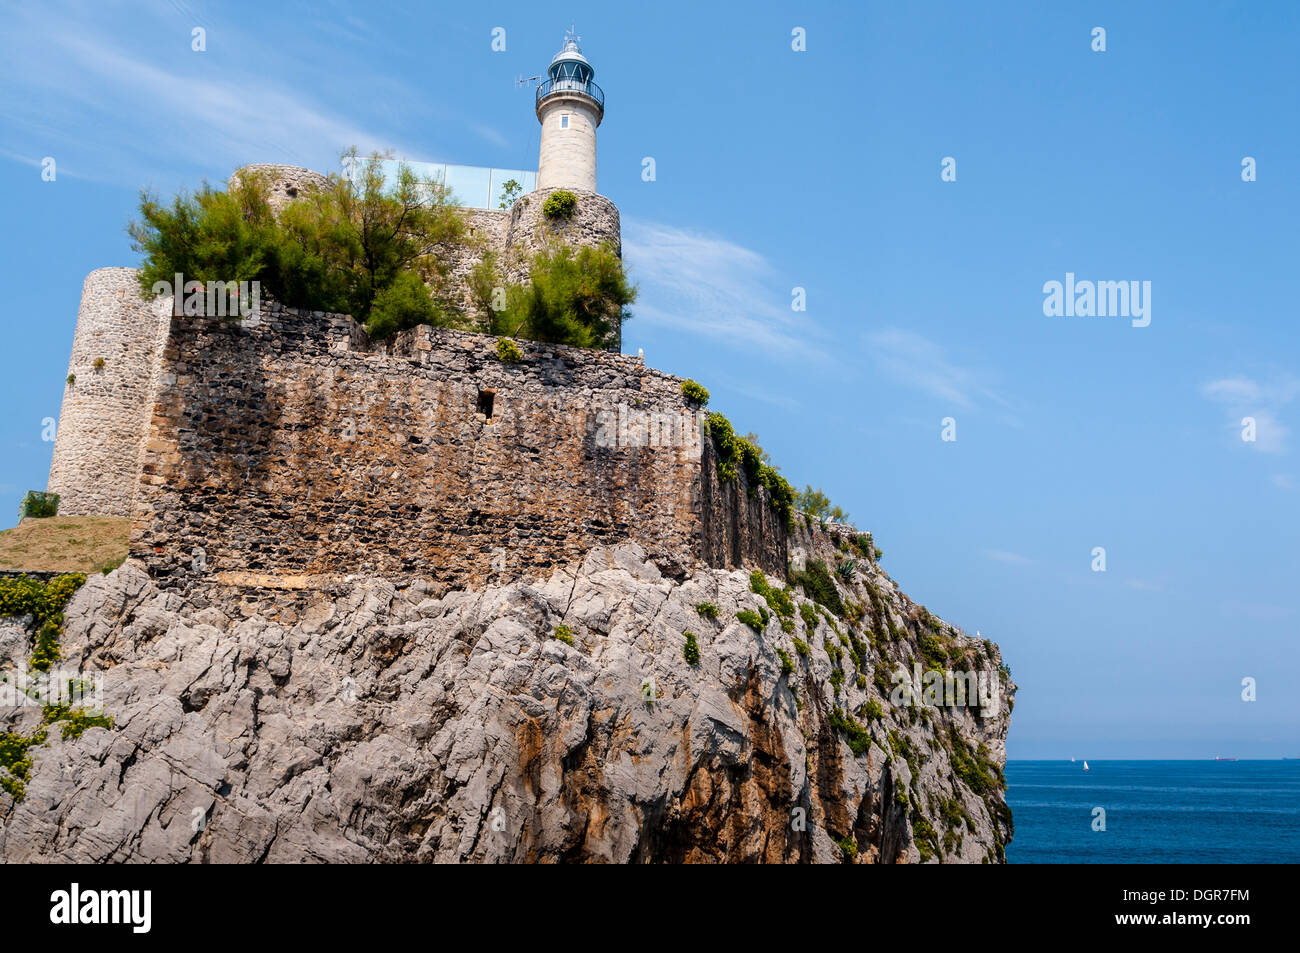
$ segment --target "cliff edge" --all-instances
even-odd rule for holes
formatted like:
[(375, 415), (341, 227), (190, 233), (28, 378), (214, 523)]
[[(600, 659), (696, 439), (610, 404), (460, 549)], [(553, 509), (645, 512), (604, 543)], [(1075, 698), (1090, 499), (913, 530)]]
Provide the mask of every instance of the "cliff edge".
[[(952, 630), (906, 598), (872, 558), (853, 557), (849, 538), (811, 525), (791, 536), (803, 588), (740, 570), (658, 568), (635, 543), (596, 548), (548, 578), (443, 592), (428, 582), (351, 577), (280, 610), (228, 588), (181, 593), (158, 589), (137, 561), (89, 579), (66, 606), (60, 667), (102, 673), (104, 709), (114, 723), (34, 746), (21, 800), (0, 793), (0, 862), (556, 862), (1000, 862), (1011, 833), (1001, 777), (1013, 686), (994, 645)], [(890, 672), (941, 667), (995, 672), (997, 696), (973, 707), (898, 703)], [(22, 666), (30, 632), (12, 618), (0, 626), (0, 667), (11, 677)], [(18, 736), (40, 725), (40, 707), (5, 707), (0, 730)], [(829, 593), (819, 569), (852, 562), (831, 576)]]

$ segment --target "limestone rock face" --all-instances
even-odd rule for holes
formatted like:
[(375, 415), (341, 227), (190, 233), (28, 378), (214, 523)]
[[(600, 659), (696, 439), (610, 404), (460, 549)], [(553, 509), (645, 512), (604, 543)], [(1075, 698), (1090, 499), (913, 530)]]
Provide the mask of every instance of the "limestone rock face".
[[(698, 568), (679, 578), (665, 577), (637, 545), (592, 549), (583, 560), (543, 580), (440, 593), (423, 583), (354, 577), (282, 614), (230, 591), (160, 592), (135, 560), (87, 582), (67, 606), (62, 667), (103, 673), (105, 709), (115, 723), (66, 740), (52, 725), (18, 803), (0, 791), (0, 862), (745, 862), (914, 862), (937, 854), (947, 861), (998, 861), (1010, 831), (1000, 788), (978, 794), (955, 774), (956, 751), (983, 751), (1000, 772), (1009, 713), (952, 709), (926, 711), (889, 706), (867, 670), (863, 689), (857, 675), (826, 615), (796, 612), (784, 632), (775, 613), (760, 634), (735, 616), (766, 605), (746, 572)], [(862, 663), (869, 669), (911, 651), (910, 604), (873, 564), (842, 591), (847, 599), (872, 583), (901, 636)], [(876, 699), (884, 716), (859, 718), (858, 755), (833, 720)], [(0, 731), (30, 731), (41, 710), (5, 708)], [(683, 656), (688, 630), (699, 644), (698, 665)], [(12, 624), (0, 639), (12, 665)], [(705, 601), (718, 607), (716, 621), (696, 611)], [(973, 652), (979, 644), (960, 635), (952, 643)]]

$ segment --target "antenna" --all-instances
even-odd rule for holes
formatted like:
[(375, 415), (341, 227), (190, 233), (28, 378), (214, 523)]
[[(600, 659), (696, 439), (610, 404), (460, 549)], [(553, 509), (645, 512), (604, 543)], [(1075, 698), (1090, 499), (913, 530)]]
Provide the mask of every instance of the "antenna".
[(517, 88), (523, 87), (534, 82), (541, 80), (543, 77), (539, 75), (529, 77), (525, 77), (521, 74), (514, 80), (513, 85)]

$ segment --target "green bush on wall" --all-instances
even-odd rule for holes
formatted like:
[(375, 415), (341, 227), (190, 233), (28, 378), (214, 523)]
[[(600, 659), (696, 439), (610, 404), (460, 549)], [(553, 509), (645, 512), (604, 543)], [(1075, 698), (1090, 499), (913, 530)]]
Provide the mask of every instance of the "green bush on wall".
[(51, 492), (31, 490), (27, 492), (20, 502), (19, 519), (30, 517), (41, 518), (52, 517), (58, 514), (59, 494)]
[(546, 218), (554, 220), (560, 219), (567, 220), (573, 217), (577, 204), (577, 197), (573, 192), (561, 189), (554, 192), (545, 200), (543, 207), (543, 213)]
[(507, 338), (499, 338), (496, 347), (496, 353), (499, 359), (504, 363), (517, 363), (523, 360), (523, 353), (513, 341)]
[(681, 387), (681, 392), (686, 399), (701, 406), (707, 406), (709, 399), (709, 391), (701, 385), (694, 381), (689, 379), (682, 382)]

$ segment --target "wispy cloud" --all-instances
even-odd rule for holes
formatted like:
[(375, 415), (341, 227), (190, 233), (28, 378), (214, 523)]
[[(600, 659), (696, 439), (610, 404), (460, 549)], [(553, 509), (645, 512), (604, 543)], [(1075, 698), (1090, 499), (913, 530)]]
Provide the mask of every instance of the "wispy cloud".
[(916, 388), (961, 410), (970, 410), (982, 405), (994, 405), (1003, 409), (1010, 408), (1010, 401), (990, 386), (988, 373), (958, 364), (947, 356), (942, 348), (920, 334), (904, 329), (889, 327), (868, 332), (864, 337), (864, 343), (882, 371), (904, 384)]
[(827, 351), (818, 345), (819, 330), (804, 312), (792, 311), (790, 289), (781, 287), (775, 267), (760, 254), (722, 237), (631, 218), (623, 220), (623, 254), (640, 289), (635, 311), (638, 319), (718, 340), (730, 345), (805, 358), (831, 359)]
[[(132, 18), (130, 32), (94, 22), (91, 10), (65, 17), (52, 10), (21, 11), (0, 38), (1, 71), (12, 82), (21, 82), (23, 96), (0, 97), (0, 117), (7, 127), (8, 156), (29, 162), (53, 154), (63, 174), (138, 185), (159, 170), (186, 164), (227, 171), (247, 162), (266, 161), (318, 166), (352, 144), (364, 150), (400, 146), (296, 87), (279, 82), (269, 69), (247, 68), (264, 38), (241, 34), (229, 20), (209, 39), (210, 51), (189, 53), (186, 30), (183, 57), (155, 55), (148, 40), (162, 29), (175, 42), (175, 14), (201, 26), (205, 21), (192, 5), (179, 1)], [(75, 33), (64, 24), (77, 23)]]
[(1274, 485), (1278, 488), (1283, 490), (1292, 491), (1297, 489), (1297, 484), (1294, 478), (1289, 474), (1276, 474), (1271, 478)]
[(1004, 563), (1018, 565), (1029, 565), (1034, 563), (1033, 559), (1018, 553), (994, 549), (986, 549), (983, 554), (991, 560)]
[[(1228, 425), (1246, 447), (1265, 452), (1276, 453), (1285, 451), (1290, 430), (1280, 419), (1283, 409), (1300, 395), (1300, 379), (1290, 374), (1280, 374), (1264, 382), (1245, 376), (1230, 377), (1213, 380), (1201, 386), (1201, 393), (1207, 399), (1224, 406), (1228, 419)], [(1245, 419), (1250, 417), (1254, 423), (1254, 440), (1241, 439), (1247, 425)]]

